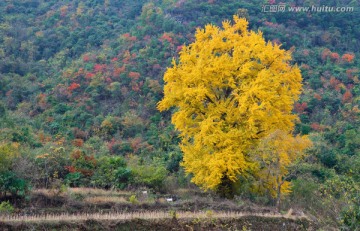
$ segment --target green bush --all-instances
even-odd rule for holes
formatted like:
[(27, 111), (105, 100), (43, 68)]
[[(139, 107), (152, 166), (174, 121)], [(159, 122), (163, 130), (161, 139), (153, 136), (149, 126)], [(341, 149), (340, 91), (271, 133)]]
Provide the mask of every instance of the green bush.
[(136, 195), (131, 195), (129, 198), (130, 203), (133, 204), (138, 204), (138, 199), (137, 201)]
[(71, 173), (68, 173), (65, 177), (65, 178), (64, 182), (68, 185), (72, 187), (76, 187), (80, 186), (80, 182), (83, 175), (79, 172), (75, 172)]
[(9, 201), (4, 201), (0, 203), (0, 214), (9, 214), (13, 213), (15, 209), (14, 208), (10, 203)]
[(91, 179), (92, 184), (97, 187), (106, 188), (118, 188), (122, 189), (126, 187), (131, 179), (132, 176), (130, 168), (129, 170), (123, 157), (118, 156), (114, 157), (105, 156), (100, 158), (97, 161), (97, 167)]
[(138, 185), (141, 185), (153, 188), (160, 190), (163, 188), (164, 180), (165, 180), (168, 173), (163, 163), (159, 161), (154, 161), (151, 163), (142, 163), (137, 159), (139, 158), (134, 157), (134, 158), (131, 162), (131, 169), (133, 173), (134, 179), (134, 183)]
[(25, 180), (21, 178), (18, 177), (14, 172), (10, 171), (5, 171), (7, 172), (0, 173), (0, 192), (5, 193), (11, 193), (12, 196), (24, 196), (30, 191), (30, 187), (29, 183)]

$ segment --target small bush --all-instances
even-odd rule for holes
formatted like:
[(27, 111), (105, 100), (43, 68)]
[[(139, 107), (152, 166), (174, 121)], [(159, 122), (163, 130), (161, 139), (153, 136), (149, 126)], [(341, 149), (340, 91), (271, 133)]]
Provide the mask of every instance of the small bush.
[(14, 212), (14, 208), (10, 203), (9, 201), (4, 201), (0, 203), (0, 214), (10, 214)]
[(136, 195), (131, 195), (129, 198), (130, 203), (134, 205), (134, 204), (138, 204), (138, 199), (137, 201)]

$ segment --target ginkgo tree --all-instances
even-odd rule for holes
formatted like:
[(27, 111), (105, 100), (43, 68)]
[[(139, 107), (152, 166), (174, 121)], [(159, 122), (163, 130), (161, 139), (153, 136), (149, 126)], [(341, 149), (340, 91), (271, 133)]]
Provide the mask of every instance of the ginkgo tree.
[(172, 67), (168, 68), (164, 76), (164, 98), (158, 103), (158, 109), (162, 111), (175, 108), (172, 118), (172, 123), (180, 133), (181, 141), (180, 146), (183, 153), (183, 160), (182, 165), (187, 173), (192, 175), (192, 181), (206, 190), (218, 190), (223, 187), (237, 181), (238, 177), (253, 174), (260, 170), (258, 160), (252, 155), (262, 155), (262, 152), (250, 152), (259, 144), (260, 140), (278, 130), (290, 136), (294, 127), (294, 122), (299, 118), (292, 113), (293, 103), (297, 101), (302, 87), (302, 79), (299, 68), (295, 65), (291, 65), (291, 53), (280, 48), (280, 45), (265, 41), (261, 32), (248, 31), (248, 20), (234, 16), (234, 22), (224, 21), (221, 28), (210, 24), (203, 29), (197, 29), (194, 42), (182, 48), (178, 62), (173, 60)]

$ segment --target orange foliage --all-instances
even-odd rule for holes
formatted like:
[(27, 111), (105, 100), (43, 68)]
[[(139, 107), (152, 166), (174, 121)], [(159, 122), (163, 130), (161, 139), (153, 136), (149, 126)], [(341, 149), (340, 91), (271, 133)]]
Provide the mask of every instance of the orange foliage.
[(62, 17), (66, 16), (68, 10), (68, 6), (62, 6), (60, 9), (60, 14)]
[(132, 86), (132, 90), (136, 92), (140, 91), (140, 88), (138, 84), (137, 83), (133, 83)]
[(140, 137), (136, 137), (136, 138), (129, 139), (131, 148), (133, 149), (135, 153), (141, 148), (142, 139)]
[(81, 139), (74, 139), (72, 143), (73, 143), (74, 146), (78, 147), (82, 147), (84, 143), (85, 142)]
[(135, 80), (139, 79), (140, 77), (140, 73), (136, 72), (129, 72), (128, 76), (132, 79)]
[(333, 53), (331, 53), (330, 57), (333, 62), (338, 62), (339, 60), (339, 54), (335, 52)]
[(340, 86), (341, 82), (334, 77), (331, 77), (330, 82), (330, 86), (333, 88), (338, 91), (340, 90)]
[(65, 166), (64, 168), (70, 172), (68, 173), (72, 173), (76, 172), (76, 170), (74, 166)]
[(316, 93), (314, 94), (314, 98), (318, 99), (316, 100), (321, 100), (322, 98), (320, 94)]
[(310, 126), (313, 130), (318, 131), (323, 131), (324, 128), (322, 128), (324, 127), (317, 123), (312, 123)]
[(327, 61), (325, 60), (333, 53), (328, 49), (326, 48), (322, 51), (321, 58), (323, 61)]
[(345, 103), (349, 103), (351, 102), (353, 97), (352, 93), (348, 90), (344, 93), (344, 94), (342, 98), (342, 102)]
[(170, 34), (165, 32), (160, 38), (160, 41), (164, 41), (165, 40), (169, 42), (169, 43), (173, 43), (173, 39), (171, 38)]
[(342, 56), (342, 60), (349, 63), (353, 61), (355, 57), (355, 55), (349, 54), (347, 53)]
[(46, 95), (42, 93), (40, 93), (37, 97), (37, 101), (39, 106), (40, 106), (41, 109), (46, 109), (48, 105), (47, 104), (46, 99)]
[(68, 88), (69, 92), (70, 91), (74, 90), (80, 87), (80, 84), (76, 83), (72, 83)]
[(118, 76), (125, 71), (125, 65), (119, 68), (115, 68), (114, 71), (113, 75), (116, 76)]
[(296, 103), (294, 106), (295, 113), (296, 112), (300, 114), (304, 113), (304, 112), (307, 107), (307, 103), (305, 102), (301, 103)]
[(80, 159), (83, 154), (82, 153), (80, 150), (77, 149), (75, 150), (71, 153), (70, 158), (74, 160)]

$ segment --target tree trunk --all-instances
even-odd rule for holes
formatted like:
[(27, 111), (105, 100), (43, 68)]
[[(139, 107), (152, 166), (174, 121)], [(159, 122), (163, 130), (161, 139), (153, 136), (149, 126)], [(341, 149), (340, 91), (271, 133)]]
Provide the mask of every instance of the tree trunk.
[(221, 183), (217, 189), (216, 191), (218, 195), (223, 198), (232, 199), (234, 198), (234, 191), (232, 185), (233, 187), (233, 182), (225, 176), (222, 179)]

